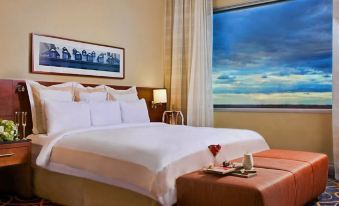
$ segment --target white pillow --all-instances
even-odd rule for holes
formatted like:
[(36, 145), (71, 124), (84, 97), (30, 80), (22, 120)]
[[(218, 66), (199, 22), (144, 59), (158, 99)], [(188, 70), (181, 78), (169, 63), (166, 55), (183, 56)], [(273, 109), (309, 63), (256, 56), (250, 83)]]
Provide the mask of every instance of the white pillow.
[[(61, 91), (66, 91), (71, 93), (72, 94), (72, 98), (73, 100), (74, 91), (73, 82), (69, 82), (60, 84), (53, 85), (48, 87), (40, 84), (40, 83), (34, 81), (28, 80), (26, 80), (26, 82), (29, 98), (32, 116), (33, 128), (33, 133), (36, 134), (42, 133), (46, 133), (46, 127), (44, 109), (41, 103), (42, 103), (41, 98), (41, 92), (46, 90)], [(52, 95), (47, 95), (51, 100), (53, 95)]]
[(148, 123), (150, 122), (150, 118), (149, 118), (147, 106), (145, 100), (146, 99), (142, 99), (132, 102), (126, 102), (124, 101), (120, 102), (120, 105), (122, 117), (122, 121), (125, 123)]
[(79, 92), (79, 101), (84, 102), (103, 102), (107, 100), (107, 92), (91, 92), (93, 93), (85, 92)]
[(139, 100), (137, 90), (135, 86), (132, 87), (126, 90), (117, 90), (113, 88), (106, 86), (106, 89), (109, 95), (109, 99), (111, 100), (126, 101), (134, 101)]
[(41, 90), (40, 92), (40, 96), (42, 112), (42, 124), (44, 131), (47, 131), (47, 126), (45, 110), (45, 102), (48, 101), (55, 101), (68, 102), (72, 102), (73, 100), (73, 94), (69, 91), (48, 90)]
[[(102, 94), (101, 92), (102, 92), (106, 93), (105, 99), (102, 101), (106, 101), (107, 100), (107, 92), (105, 87), (106, 87), (105, 85), (101, 85), (94, 87), (85, 87), (81, 84), (79, 83), (75, 83), (75, 101), (84, 101), (82, 100), (81, 99), (81, 95), (83, 95), (85, 93), (96, 93), (98, 92)], [(95, 95), (93, 95), (97, 97), (99, 96)], [(95, 98), (94, 96), (93, 98)]]
[(64, 132), (68, 130), (86, 128), (91, 126), (90, 113), (90, 108), (88, 103), (76, 102), (64, 102), (46, 101), (45, 105), (45, 109), (47, 122), (47, 131), (48, 135), (55, 134), (55, 133)]
[(96, 102), (90, 103), (91, 123), (94, 126), (98, 126), (113, 125), (122, 123), (121, 116), (121, 114), (119, 102), (115, 101), (109, 101), (105, 102)]

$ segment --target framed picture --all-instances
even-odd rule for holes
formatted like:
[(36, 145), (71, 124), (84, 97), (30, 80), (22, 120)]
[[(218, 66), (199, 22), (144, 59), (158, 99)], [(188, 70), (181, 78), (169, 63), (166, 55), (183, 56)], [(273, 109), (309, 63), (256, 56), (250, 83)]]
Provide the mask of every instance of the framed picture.
[(118, 78), (123, 79), (125, 71), (125, 52), (124, 48), (110, 46), (86, 42), (51, 36), (38, 34), (32, 34), (32, 66), (31, 73), (54, 74), (74, 75)]

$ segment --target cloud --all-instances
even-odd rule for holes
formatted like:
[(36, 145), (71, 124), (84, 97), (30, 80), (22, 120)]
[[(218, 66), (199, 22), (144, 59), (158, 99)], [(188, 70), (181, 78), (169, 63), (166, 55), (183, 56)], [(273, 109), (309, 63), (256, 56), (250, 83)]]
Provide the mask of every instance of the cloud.
[(280, 85), (281, 84), (273, 85), (264, 85), (260, 87), (248, 87), (244, 85), (241, 85), (236, 88), (232, 88), (218, 87), (214, 88), (213, 91), (216, 94), (251, 94), (255, 93), (258, 94), (260, 93), (265, 94), (284, 93), (313, 92), (331, 92), (332, 90), (332, 85), (330, 84), (316, 84), (309, 82), (307, 83), (303, 83), (295, 85), (288, 85), (284, 84)]
[(329, 74), (324, 72), (313, 68), (307, 67), (302, 67), (292, 68), (287, 67), (279, 69), (279, 71), (269, 73), (272, 75), (284, 76), (295, 75), (304, 75), (321, 74)]
[(310, 93), (315, 94), (326, 93), (326, 100), (328, 104), (328, 96), (332, 91), (332, 0), (298, 0), (296, 1), (283, 1), (279, 3), (263, 6), (220, 13), (214, 15), (213, 72), (213, 88), (214, 96), (231, 95), (239, 95), (246, 105), (246, 96), (253, 94), (269, 95)]
[(217, 77), (217, 79), (226, 80), (233, 80), (236, 78), (234, 76), (230, 76), (226, 74), (221, 74), (221, 75)]
[(236, 105), (238, 104), (255, 105), (275, 104), (284, 105), (331, 105), (332, 103), (331, 93), (282, 93), (284, 94), (278, 93), (273, 94), (218, 94), (213, 97), (214, 104), (231, 104)]
[(314, 67), (314, 69), (330, 73), (332, 65), (332, 5), (331, 0), (300, 0), (296, 1), (289, 1), (263, 6), (220, 13), (214, 15), (214, 22), (213, 67), (215, 71), (227, 69), (242, 69), (267, 67), (270, 68), (279, 66), (296, 67)]
[[(332, 75), (330, 74), (319, 73), (315, 72), (311, 69), (305, 69), (306, 72), (299, 74), (296, 72), (295, 74), (289, 73), (284, 74), (276, 73), (270, 73), (266, 75), (258, 74), (242, 74), (235, 77), (237, 78), (231, 81), (227, 79), (217, 79), (221, 75), (217, 73), (213, 77), (213, 92), (216, 94), (244, 94), (259, 93), (270, 94), (274, 93), (313, 92), (332, 92)], [(228, 74), (222, 74), (226, 76)]]

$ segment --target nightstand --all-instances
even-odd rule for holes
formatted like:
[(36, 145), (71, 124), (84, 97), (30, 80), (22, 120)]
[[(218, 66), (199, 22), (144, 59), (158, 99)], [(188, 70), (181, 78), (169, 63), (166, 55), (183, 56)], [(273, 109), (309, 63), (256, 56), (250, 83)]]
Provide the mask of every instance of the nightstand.
[(20, 196), (25, 197), (29, 197), (33, 195), (32, 188), (31, 150), (31, 144), (30, 140), (19, 140), (21, 141), (0, 143), (0, 193), (14, 193)]

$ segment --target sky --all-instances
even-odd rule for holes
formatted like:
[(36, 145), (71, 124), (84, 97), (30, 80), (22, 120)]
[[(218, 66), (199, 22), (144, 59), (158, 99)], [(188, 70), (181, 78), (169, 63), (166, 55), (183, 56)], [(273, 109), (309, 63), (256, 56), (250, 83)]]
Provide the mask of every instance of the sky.
[(277, 3), (243, 9), (233, 10), (214, 14), (213, 21), (213, 82), (214, 104), (276, 104), (305, 105), (330, 105), (332, 100), (332, 0), (291, 0)]

